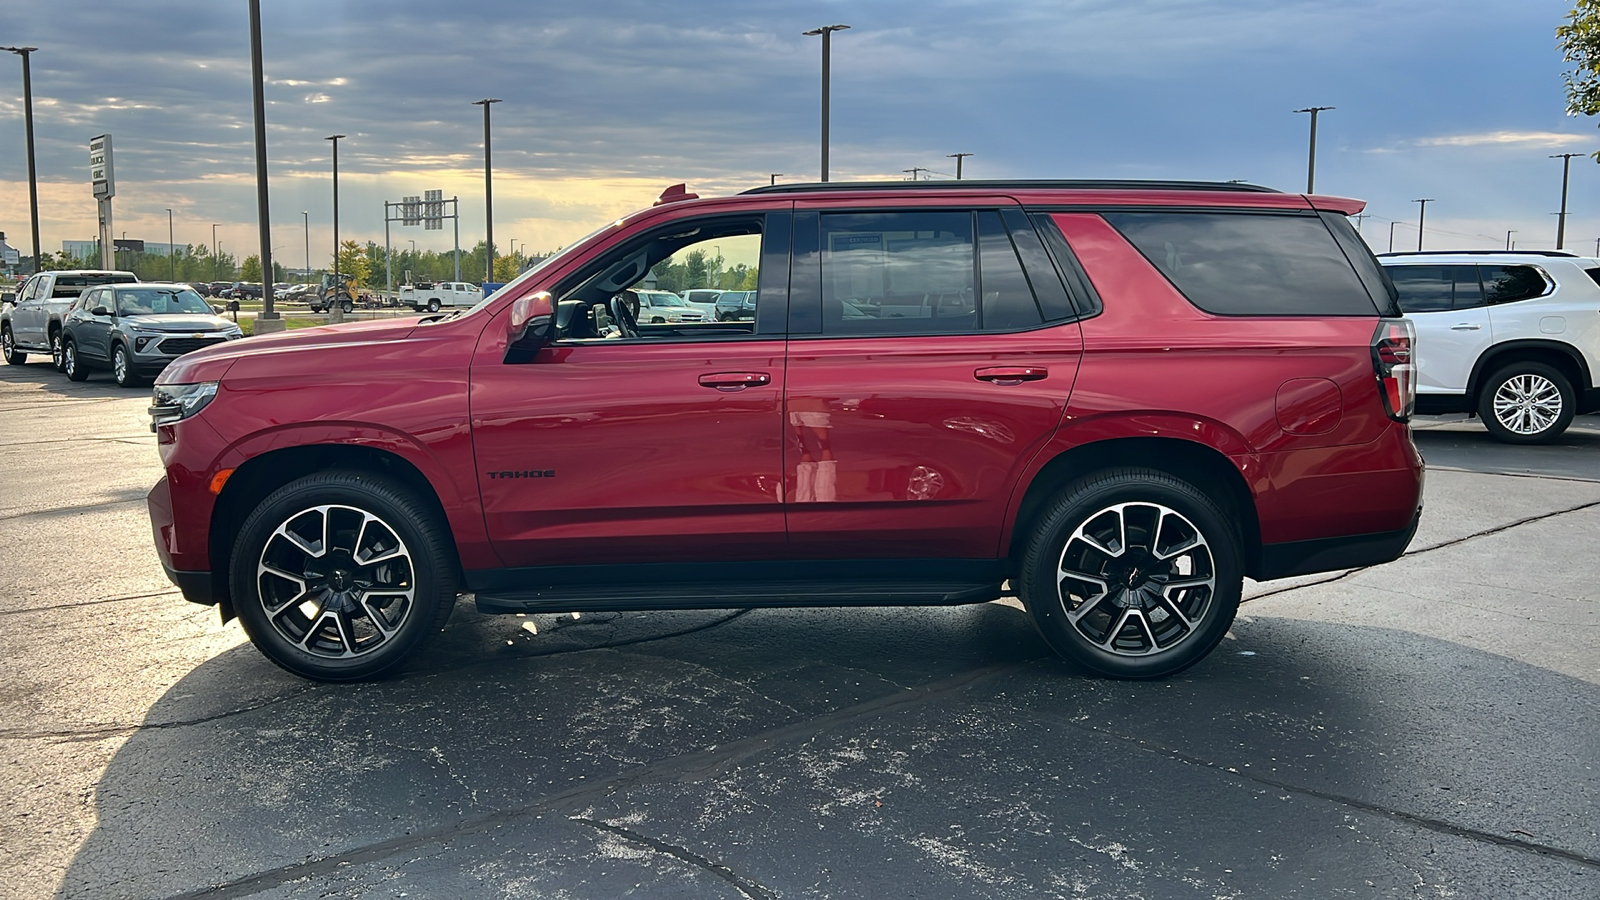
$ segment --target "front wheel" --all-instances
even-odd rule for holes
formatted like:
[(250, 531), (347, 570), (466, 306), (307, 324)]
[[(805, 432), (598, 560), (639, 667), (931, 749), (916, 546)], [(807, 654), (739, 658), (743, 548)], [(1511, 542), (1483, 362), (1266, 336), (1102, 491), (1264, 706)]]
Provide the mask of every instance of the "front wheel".
[(69, 339), (63, 342), (63, 370), (71, 382), (81, 382), (86, 380), (89, 374), (89, 370), (79, 357), (75, 342)]
[(1233, 621), (1242, 590), (1242, 560), (1238, 533), (1216, 503), (1194, 486), (1164, 472), (1123, 467), (1091, 475), (1069, 486), (1042, 516), (1022, 558), (1017, 591), (1043, 637), (1060, 655), (1100, 674), (1124, 678), (1154, 678), (1174, 674), (1200, 661), (1215, 648)]
[(341, 304), (341, 309), (343, 313), (348, 314), (353, 312), (354, 308), (353, 300), (348, 299), (344, 299)]
[(245, 521), (234, 544), (230, 569), (231, 590), (236, 613), (255, 646), (276, 664), (303, 677), (326, 681), (351, 681), (372, 678), (394, 668), (425, 645), (444, 625), (456, 601), (455, 565), (447, 531), (413, 492), (397, 482), (363, 473), (332, 470), (305, 476), (271, 493)]
[(113, 348), (112, 369), (115, 383), (120, 387), (127, 388), (137, 387), (141, 380), (134, 374), (130, 355), (125, 345), (119, 343)]
[(1551, 442), (1565, 432), (1574, 417), (1576, 398), (1571, 382), (1559, 371), (1543, 363), (1519, 362), (1500, 368), (1485, 382), (1479, 398), (1478, 412), (1490, 434), (1506, 443), (1533, 444)]
[(0, 331), (0, 350), (2, 350), (6, 363), (13, 365), (23, 365), (27, 359), (27, 352), (20, 351), (16, 348), (13, 334), (11, 328), (7, 327)]

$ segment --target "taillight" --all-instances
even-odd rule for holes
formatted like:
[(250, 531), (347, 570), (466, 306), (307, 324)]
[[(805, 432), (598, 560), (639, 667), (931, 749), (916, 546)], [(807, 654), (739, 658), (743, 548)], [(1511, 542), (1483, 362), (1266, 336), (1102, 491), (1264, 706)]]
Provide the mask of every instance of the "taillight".
[(1387, 414), (1396, 421), (1407, 421), (1413, 412), (1416, 397), (1415, 332), (1414, 324), (1408, 319), (1386, 319), (1380, 320), (1371, 342), (1372, 361)]

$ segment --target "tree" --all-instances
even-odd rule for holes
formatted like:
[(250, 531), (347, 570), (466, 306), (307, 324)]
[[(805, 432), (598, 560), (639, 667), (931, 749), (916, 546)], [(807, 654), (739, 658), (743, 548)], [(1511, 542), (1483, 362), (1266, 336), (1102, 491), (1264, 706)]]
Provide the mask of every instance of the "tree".
[(246, 258), (240, 266), (240, 280), (245, 282), (258, 283), (262, 281), (262, 267), (258, 256), (253, 255)]
[(1567, 111), (1574, 115), (1594, 116), (1600, 113), (1600, 0), (1577, 0), (1576, 5), (1569, 11), (1567, 23), (1557, 27), (1558, 45), (1565, 61), (1574, 64), (1574, 68), (1565, 74), (1567, 101)]
[(356, 287), (365, 287), (368, 283), (371, 271), (370, 263), (365, 249), (353, 240), (345, 240), (341, 244), (337, 260), (338, 271), (354, 280)]
[(501, 283), (506, 283), (514, 279), (518, 273), (518, 261), (512, 257), (504, 256), (496, 256), (493, 265), (495, 281)]

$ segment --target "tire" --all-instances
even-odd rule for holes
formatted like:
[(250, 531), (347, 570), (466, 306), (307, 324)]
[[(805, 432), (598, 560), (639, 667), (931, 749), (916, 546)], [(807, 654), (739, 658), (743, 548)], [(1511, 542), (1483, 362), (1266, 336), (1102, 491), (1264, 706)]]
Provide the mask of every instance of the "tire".
[(439, 299), (430, 299), (427, 304), (427, 310), (431, 313), (437, 313), (440, 309), (441, 305)]
[(348, 314), (353, 312), (354, 308), (353, 300), (346, 299), (341, 302), (341, 309), (343, 313)]
[(1101, 675), (1133, 679), (1165, 677), (1193, 666), (1212, 651), (1232, 624), (1241, 595), (1243, 569), (1238, 530), (1215, 502), (1191, 484), (1158, 470), (1120, 467), (1090, 475), (1068, 486), (1042, 515), (1023, 555), (1017, 582), (1019, 595), (1043, 638), (1063, 657)]
[(133, 372), (131, 356), (125, 344), (117, 343), (113, 345), (112, 358), (112, 371), (115, 383), (121, 388), (131, 388), (138, 387), (142, 380)]
[[(303, 677), (323, 681), (355, 681), (377, 677), (407, 660), (443, 628), (456, 602), (456, 567), (449, 533), (413, 491), (390, 479), (354, 471), (330, 470), (302, 477), (273, 492), (247, 517), (234, 543), (229, 573), (234, 609), (254, 645), (278, 666)], [(386, 592), (360, 587), (368, 581), (393, 589)], [(379, 561), (362, 564), (361, 557)]]
[(1566, 431), (1575, 414), (1576, 394), (1568, 378), (1555, 368), (1542, 363), (1527, 361), (1508, 365), (1494, 372), (1484, 383), (1478, 398), (1478, 413), (1491, 435), (1502, 442), (1517, 444), (1538, 444), (1553, 441)]
[(52, 332), (50, 342), (53, 368), (58, 372), (64, 372), (65, 370), (62, 340), (63, 340), (61, 331), (59, 329)]
[(84, 382), (89, 376), (89, 369), (78, 357), (75, 342), (70, 339), (65, 339), (63, 345), (63, 370), (71, 382)]
[(26, 363), (27, 353), (16, 348), (13, 334), (11, 328), (7, 327), (0, 331), (0, 350), (2, 350), (6, 363), (12, 365), (21, 365)]

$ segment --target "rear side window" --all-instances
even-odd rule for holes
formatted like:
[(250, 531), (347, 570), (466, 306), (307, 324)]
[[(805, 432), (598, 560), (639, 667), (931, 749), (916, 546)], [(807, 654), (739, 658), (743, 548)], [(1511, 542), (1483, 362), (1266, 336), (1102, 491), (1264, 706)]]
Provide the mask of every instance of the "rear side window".
[(1398, 293), (1400, 308), (1407, 314), (1466, 309), (1482, 306), (1484, 302), (1482, 290), (1479, 284), (1477, 267), (1470, 265), (1441, 266), (1437, 265), (1402, 265), (1388, 267), (1389, 276)]
[(1224, 315), (1301, 316), (1374, 316), (1379, 309), (1341, 247), (1319, 217), (1312, 215), (1194, 212), (1110, 212), (1103, 217), (1125, 237), (1196, 306), (1209, 313)]
[(998, 212), (984, 211), (978, 214), (982, 300), (982, 327), (989, 331), (1017, 330), (1040, 325), (1043, 319), (1016, 251)]
[(908, 212), (904, 213), (832, 214), (822, 215), (822, 330), (824, 334), (916, 334), (975, 331), (978, 317), (974, 294), (974, 239), (970, 212)]
[(1532, 266), (1515, 265), (1511, 266), (1479, 266), (1487, 301), (1491, 304), (1514, 302), (1542, 296), (1548, 291), (1548, 284), (1539, 270)]

